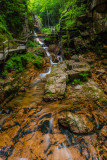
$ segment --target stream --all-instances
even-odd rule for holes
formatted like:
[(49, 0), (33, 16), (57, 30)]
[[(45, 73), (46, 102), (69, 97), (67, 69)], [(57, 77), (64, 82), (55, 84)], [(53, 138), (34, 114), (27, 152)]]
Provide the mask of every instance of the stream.
[[(57, 63), (54, 63), (50, 54), (48, 51), (48, 47), (41, 41), (36, 37), (34, 41), (44, 48), (48, 57), (50, 58), (50, 67), (46, 69), (45, 73), (40, 74), (38, 79), (34, 80), (30, 88), (25, 95), (16, 97), (15, 99), (10, 102), (9, 102), (8, 106), (15, 106), (16, 104), (16, 109), (19, 105), (23, 109), (19, 109), (15, 114), (15, 118), (13, 118), (14, 121), (12, 126), (11, 119), (11, 114), (4, 119), (9, 118), (8, 121), (8, 125), (4, 124), (4, 125), (8, 126), (1, 129), (7, 131), (9, 128), (8, 136), (11, 129), (12, 133), (13, 132), (9, 138), (12, 139), (8, 141), (8, 146), (6, 146), (0, 149), (0, 154), (1, 158), (11, 160), (31, 160), (36, 159), (41, 160), (45, 159), (56, 160), (72, 160), (72, 156), (70, 150), (69, 151), (70, 143), (68, 136), (67, 138), (68, 131), (66, 131), (63, 135), (63, 131), (59, 129), (57, 121), (57, 117), (58, 111), (57, 106), (40, 106), (41, 102), (42, 104), (43, 89), (46, 81), (43, 79), (47, 76), (46, 75), (50, 74), (52, 66), (57, 65)], [(59, 61), (62, 61), (62, 56), (58, 56)], [(35, 36), (37, 36), (36, 32), (35, 34), (34, 32)], [(13, 144), (10, 143), (11, 140)], [(34, 107), (36, 104), (36, 108)], [(26, 115), (23, 113), (27, 113)], [(1, 126), (3, 123), (2, 121)], [(21, 118), (20, 116), (21, 113)]]
[[(7, 108), (14, 108), (13, 112), (5, 111), (9, 114), (3, 113), (8, 116), (0, 121), (0, 128), (0, 160), (106, 160), (105, 156), (105, 152), (107, 143), (104, 141), (106, 136), (104, 123), (105, 117), (104, 119), (105, 113), (104, 106), (100, 107), (95, 105), (92, 106), (90, 102), (85, 104), (84, 99), (83, 102), (84, 103), (72, 105), (72, 100), (68, 98), (71, 94), (72, 89), (70, 89), (69, 96), (63, 100), (59, 100), (54, 102), (44, 102), (43, 100), (44, 90), (46, 82), (46, 78), (50, 73), (53, 66), (58, 64), (52, 61), (51, 55), (48, 51), (48, 47), (39, 39), (35, 37), (35, 43), (39, 43), (45, 50), (47, 55), (50, 59), (50, 67), (46, 69), (44, 73), (40, 74), (39, 77), (34, 80), (29, 88), (22, 94), (17, 96), (6, 105)], [(75, 119), (75, 123), (77, 119), (78, 125), (77, 123), (73, 126), (75, 131), (80, 124), (84, 127), (84, 123), (90, 128), (94, 126), (97, 127), (91, 131), (93, 132), (79, 133), (72, 132), (66, 127), (62, 126), (59, 122), (59, 117), (65, 110), (70, 111), (71, 109), (71, 113), (74, 113)], [(59, 61), (62, 61), (62, 55), (58, 56)], [(77, 117), (79, 113), (82, 115), (82, 118)], [(83, 117), (84, 122), (83, 124), (80, 122)], [(89, 122), (93, 120), (93, 124)], [(34, 36), (37, 36), (36, 32)]]

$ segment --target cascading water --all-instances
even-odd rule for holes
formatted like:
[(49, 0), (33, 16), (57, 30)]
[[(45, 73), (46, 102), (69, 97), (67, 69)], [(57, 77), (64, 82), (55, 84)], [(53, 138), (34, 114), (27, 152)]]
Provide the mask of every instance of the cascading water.
[[(39, 79), (35, 80), (35, 81), (31, 87), (23, 93), (20, 93), (4, 107), (8, 108), (11, 106), (13, 109), (13, 113), (6, 112), (10, 114), (7, 120), (3, 119), (0, 127), (0, 160), (107, 160), (105, 153), (106, 149), (106, 136), (107, 138), (106, 129), (106, 110), (104, 105), (101, 107), (97, 100), (93, 99), (95, 102), (93, 107), (93, 102), (89, 103), (85, 102), (85, 100), (82, 96), (82, 101), (84, 101), (82, 104), (77, 102), (79, 98), (77, 94), (76, 104), (72, 101), (75, 96), (74, 94), (73, 87), (68, 89), (67, 93), (72, 94), (73, 98), (68, 95), (65, 99), (52, 102), (44, 102), (43, 100), (45, 84), (45, 76), (51, 72), (51, 67), (57, 64), (52, 62), (52, 57), (48, 51), (48, 47), (46, 47), (44, 43), (37, 38), (34, 40), (39, 43), (45, 50), (47, 54), (50, 58), (50, 66), (45, 73), (39, 75)], [(60, 57), (56, 57), (61, 61), (63, 57), (59, 56)], [(63, 121), (63, 116), (65, 117), (66, 121)], [(81, 132), (82, 128), (85, 132)], [(59, 122), (62, 118), (62, 123)], [(68, 130), (71, 128), (73, 130)], [(77, 92), (79, 93), (77, 88)], [(0, 114), (2, 113), (0, 110)], [(86, 127), (89, 126), (89, 128)]]
[[(26, 109), (28, 110), (28, 114), (23, 113), (22, 115), (21, 116), (21, 111), (19, 110), (20, 114), (14, 120), (14, 127), (19, 124), (19, 128), (17, 127), (18, 128), (16, 133), (14, 135), (14, 129), (13, 132), (11, 130), (11, 136), (9, 136), (13, 138), (8, 142), (8, 145), (0, 149), (0, 157), (3, 157), (4, 159), (13, 160), (33, 160), (35, 159), (40, 160), (44, 159), (45, 160), (72, 160), (72, 157), (69, 148), (70, 146), (66, 137), (59, 128), (59, 127), (56, 116), (57, 110), (55, 107), (51, 108), (47, 106), (47, 107), (41, 109), (39, 106), (42, 101), (43, 92), (43, 88), (44, 82), (41, 80), (44, 79), (47, 74), (50, 74), (52, 65), (53, 66), (58, 64), (57, 63), (53, 63), (52, 58), (49, 52), (48, 51), (48, 47), (42, 42), (37, 38), (35, 38), (35, 42), (37, 42), (45, 49), (46, 53), (50, 58), (50, 64), (51, 66), (47, 69), (45, 73), (40, 74), (39, 79), (35, 80), (35, 81), (30, 89), (26, 95), (21, 101), (21, 106), (25, 107), (24, 113)], [(63, 57), (59, 56), (59, 61), (61, 61)], [(27, 105), (31, 107), (33, 103), (34, 108), (29, 107), (27, 108)], [(8, 119), (8, 124), (9, 122), (11, 123), (11, 116), (9, 121)], [(19, 120), (21, 121), (17, 122), (17, 118), (21, 119)], [(16, 104), (17, 103), (17, 99), (16, 98), (15, 103)], [(37, 36), (36, 32), (34, 36)], [(12, 103), (8, 104), (12, 106)], [(8, 131), (7, 135), (10, 134)], [(28, 101), (28, 103), (25, 102)], [(2, 139), (5, 140), (5, 138)], [(18, 149), (17, 147), (18, 144)], [(22, 111), (23, 112), (23, 108)], [(12, 143), (11, 142), (12, 139)]]
[[(46, 75), (50, 74), (51, 70), (51, 68), (53, 66), (57, 65), (57, 63), (55, 63), (52, 61), (52, 57), (49, 52), (48, 49), (48, 47), (38, 38), (37, 38), (37, 34), (38, 33), (34, 32), (34, 35), (36, 38), (34, 38), (34, 42), (37, 43), (42, 47), (43, 47), (43, 48), (45, 51), (47, 55), (50, 59), (50, 61), (51, 67), (49, 67), (50, 68), (47, 68), (46, 72), (41, 74), (40, 73), (39, 79), (38, 79), (32, 84), (35, 85), (39, 82), (46, 77)], [(60, 55), (58, 55), (57, 58), (59, 62), (62, 61), (62, 56)]]
[[(56, 62), (55, 64), (52, 60), (52, 58), (49, 52), (48, 53), (48, 48), (43, 42), (38, 39), (40, 38), (35, 38), (34, 41), (39, 43), (40, 46), (44, 48), (42, 49), (45, 49), (47, 56), (50, 57), (50, 64), (53, 66), (58, 64)], [(63, 60), (61, 55), (57, 55), (57, 58), (59, 62)], [(37, 33), (35, 31), (34, 33), (35, 37), (37, 37)]]

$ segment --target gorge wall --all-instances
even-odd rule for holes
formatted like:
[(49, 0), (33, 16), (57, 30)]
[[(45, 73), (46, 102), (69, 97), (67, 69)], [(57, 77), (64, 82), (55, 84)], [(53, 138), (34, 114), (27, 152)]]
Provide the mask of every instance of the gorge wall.
[[(64, 55), (66, 59), (66, 55), (70, 52), (73, 54), (77, 54), (81, 52), (92, 50), (94, 50), (97, 54), (105, 56), (105, 54), (107, 51), (106, 36), (107, 38), (107, 0), (90, 0), (92, 1), (86, 0), (88, 1), (83, 1), (77, 6), (81, 6), (81, 4), (85, 4), (86, 8), (84, 13), (76, 17), (75, 23), (72, 27), (65, 30), (63, 26), (65, 25), (66, 17), (65, 19), (63, 18), (59, 21), (61, 21), (61, 27), (62, 43), (62, 47), (64, 48), (68, 47), (68, 49), (66, 52), (64, 49)], [(65, 35), (66, 32), (67, 38)]]

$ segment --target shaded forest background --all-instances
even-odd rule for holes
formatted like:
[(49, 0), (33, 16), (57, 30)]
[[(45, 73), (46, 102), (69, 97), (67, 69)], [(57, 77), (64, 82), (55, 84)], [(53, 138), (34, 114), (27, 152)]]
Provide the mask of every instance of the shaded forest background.
[[(104, 46), (106, 44), (107, 30), (107, 11), (106, 9), (107, 5), (107, 1), (105, 0), (90, 0), (92, 1), (86, 0), (31, 0), (15, 0), (17, 1), (10, 0), (4, 1), (6, 0), (0, 0), (0, 42), (3, 42), (4, 40), (16, 38), (18, 39), (22, 38), (28, 34), (32, 29), (33, 32), (34, 28), (34, 20), (35, 22), (34, 16), (38, 17), (41, 27), (41, 32), (46, 33), (51, 33), (51, 26), (54, 26), (57, 33), (61, 35), (61, 43), (62, 47), (66, 53), (65, 52), (65, 57), (69, 57), (69, 54), (74, 54), (82, 51), (86, 51), (93, 50), (101, 56), (101, 55), (106, 56), (106, 50)], [(36, 21), (38, 21), (37, 18)], [(49, 41), (51, 41), (50, 38)]]

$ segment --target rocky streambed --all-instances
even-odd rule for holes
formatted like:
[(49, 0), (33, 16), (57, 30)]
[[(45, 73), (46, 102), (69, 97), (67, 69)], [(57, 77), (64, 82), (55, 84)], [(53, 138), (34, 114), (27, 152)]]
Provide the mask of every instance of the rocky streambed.
[[(40, 160), (106, 160), (107, 156), (107, 107), (107, 100), (106, 89), (105, 85), (106, 81), (105, 74), (106, 76), (106, 67), (102, 69), (92, 68), (90, 66), (91, 63), (93, 63), (93, 59), (88, 59), (84, 57), (75, 55), (71, 60), (67, 60), (60, 62), (56, 65), (52, 67), (51, 74), (49, 69), (50, 74), (45, 78), (43, 74), (34, 81), (30, 87), (25, 93), (18, 96), (14, 99), (9, 102), (5, 107), (14, 107), (13, 111), (5, 121), (1, 128), (0, 137), (0, 160)], [(103, 77), (103, 83), (101, 84), (95, 78), (100, 78)], [(96, 76), (94, 69), (96, 70)], [(104, 83), (104, 89), (102, 86)]]

